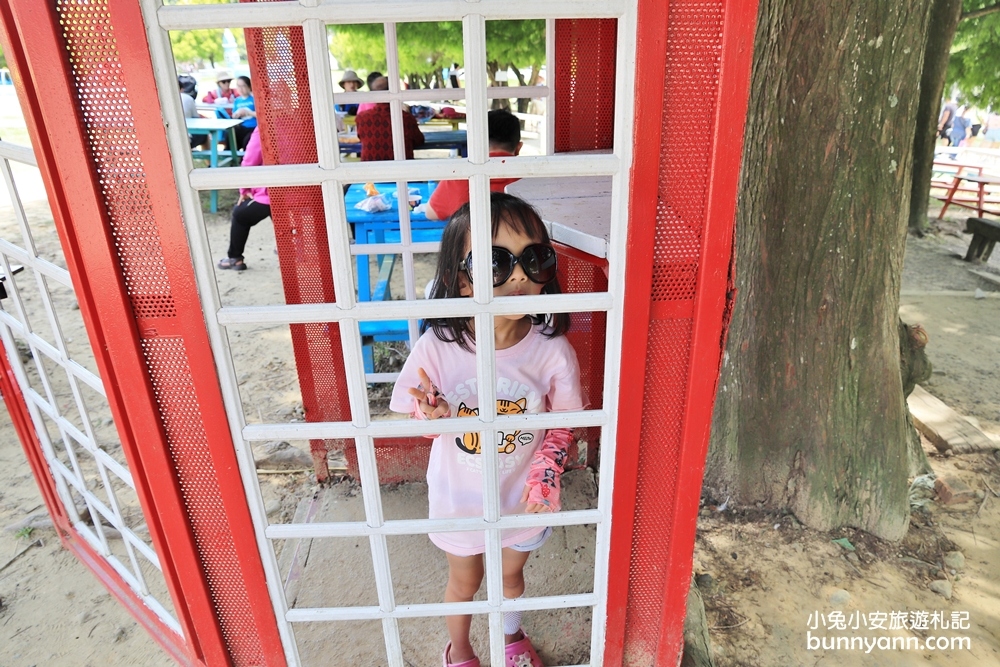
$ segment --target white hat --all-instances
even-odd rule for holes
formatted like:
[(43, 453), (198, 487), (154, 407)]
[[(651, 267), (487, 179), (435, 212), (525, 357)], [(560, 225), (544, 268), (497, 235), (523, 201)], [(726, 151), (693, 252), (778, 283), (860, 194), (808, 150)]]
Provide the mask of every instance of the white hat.
[(364, 80), (360, 79), (354, 70), (349, 69), (344, 72), (342, 79), (339, 81), (339, 85), (343, 88), (345, 82), (350, 81), (356, 81), (360, 86), (365, 84)]
[(228, 70), (223, 69), (217, 71), (215, 79), (217, 82), (225, 80), (230, 80), (230, 81), (234, 78), (232, 73)]

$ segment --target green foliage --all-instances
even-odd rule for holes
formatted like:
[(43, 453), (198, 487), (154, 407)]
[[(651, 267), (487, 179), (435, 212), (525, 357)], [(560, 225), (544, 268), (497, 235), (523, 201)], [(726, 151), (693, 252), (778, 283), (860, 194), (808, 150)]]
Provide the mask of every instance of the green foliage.
[(29, 539), (31, 535), (34, 530), (34, 528), (30, 526), (26, 526), (16, 531), (15, 536), (18, 540), (25, 539)]
[[(981, 109), (1000, 107), (1000, 10), (980, 17), (962, 20), (958, 26), (950, 57), (945, 90), (950, 91), (952, 84), (957, 88), (962, 101)], [(996, 5), (995, 0), (966, 0), (963, 9), (968, 12)]]
[(7, 65), (5, 56), (3, 52), (2, 46), (0, 46), (0, 68), (7, 68)]
[[(408, 79), (411, 85), (417, 84), (426, 85), (445, 68), (455, 63), (464, 64), (462, 23), (458, 22), (417, 22), (396, 24), (400, 74)], [(488, 21), (486, 25), (487, 57), (491, 64), (491, 71), (512, 66), (520, 68), (531, 67), (537, 70), (545, 55), (545, 39), (544, 20), (519, 20), (515, 21)], [(376, 70), (386, 72), (385, 40), (382, 24), (331, 26), (330, 50), (344, 68), (349, 68), (365, 73)]]
[[(173, 31), (169, 34), (175, 60), (178, 64), (183, 63), (199, 66), (208, 66), (213, 68), (223, 60), (223, 48), (222, 44), (224, 29), (216, 29)], [(228, 4), (231, 0), (174, 0), (168, 4), (178, 5)], [(245, 54), (245, 42), (242, 28), (233, 28), (231, 31), (241, 52)]]

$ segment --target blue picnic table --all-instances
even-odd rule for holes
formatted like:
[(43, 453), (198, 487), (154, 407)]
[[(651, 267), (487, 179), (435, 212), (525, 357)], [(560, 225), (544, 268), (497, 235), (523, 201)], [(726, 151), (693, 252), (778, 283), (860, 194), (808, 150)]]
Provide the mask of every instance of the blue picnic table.
[[(454, 130), (452, 131), (430, 131), (424, 133), (425, 143), (414, 150), (444, 149), (450, 149), (457, 150), (462, 157), (467, 157), (467, 130)], [(345, 154), (360, 155), (362, 146), (360, 142), (354, 143), (340, 143), (340, 152)]]
[[(363, 184), (352, 184), (345, 194), (346, 220), (354, 226), (355, 243), (359, 245), (366, 244), (397, 243), (401, 242), (397, 190), (395, 183), (376, 183), (376, 187), (392, 205), (391, 209), (374, 213), (355, 208), (366, 196)], [(392, 299), (389, 285), (396, 258), (395, 254), (376, 254), (379, 273), (373, 290), (369, 267), (369, 254), (357, 254), (356, 259), (358, 282), (359, 301), (376, 301)], [(368, 321), (360, 323), (361, 335), (374, 341), (408, 340), (408, 326), (405, 320), (392, 321)], [(411, 242), (439, 242), (447, 221), (428, 220), (422, 212), (410, 212)], [(420, 193), (422, 203), (427, 203), (436, 186), (437, 182), (410, 182), (407, 187)], [(375, 372), (371, 344), (367, 341), (362, 348), (366, 373)]]
[[(192, 157), (198, 159), (208, 159), (210, 169), (222, 166), (238, 166), (239, 162), (238, 148), (234, 128), (242, 123), (242, 120), (225, 119), (185, 118), (188, 134), (207, 134), (209, 138), (209, 150), (198, 150), (192, 151)], [(222, 142), (224, 134), (228, 135), (229, 143), (228, 155), (219, 155), (218, 144)], [(217, 212), (217, 191), (213, 189), (210, 193), (210, 211), (213, 213)]]

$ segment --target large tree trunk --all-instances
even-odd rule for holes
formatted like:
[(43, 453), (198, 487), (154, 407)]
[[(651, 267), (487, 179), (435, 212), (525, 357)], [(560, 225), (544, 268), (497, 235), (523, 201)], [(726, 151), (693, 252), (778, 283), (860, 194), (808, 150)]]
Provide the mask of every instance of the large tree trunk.
[(909, 215), (909, 228), (919, 232), (927, 228), (927, 215), (935, 146), (937, 137), (937, 128), (950, 51), (962, 13), (962, 0), (933, 0), (921, 75), (921, 85), (913, 148), (913, 165), (912, 188)]
[(910, 188), (911, 154), (918, 101), (918, 83), (931, 0), (901, 3), (886, 0), (813, 2), (805, 0), (761, 0), (737, 219), (736, 258), (737, 299), (718, 392), (705, 485), (740, 503), (790, 509), (803, 523), (823, 530), (844, 525), (858, 527), (888, 539), (900, 539), (907, 529), (907, 425), (900, 373), (897, 314)]

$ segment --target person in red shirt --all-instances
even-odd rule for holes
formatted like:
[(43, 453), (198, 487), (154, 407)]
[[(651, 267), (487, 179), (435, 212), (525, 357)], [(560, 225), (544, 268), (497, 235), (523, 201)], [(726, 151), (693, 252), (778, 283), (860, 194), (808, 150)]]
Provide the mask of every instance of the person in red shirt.
[[(498, 109), (488, 112), (489, 157), (516, 156), (523, 145), (520, 139), (520, 120), (507, 110)], [(469, 201), (469, 180), (447, 180), (439, 183), (426, 206), (425, 215), (429, 220), (440, 220), (450, 218), (452, 214)], [(519, 179), (507, 178), (496, 178), (490, 180), (490, 191), (503, 193), (505, 186)]]
[[(356, 131), (361, 144), (361, 161), (382, 161), (394, 159), (390, 105), (386, 103), (379, 103), (374, 108), (358, 113), (356, 120)], [(413, 159), (413, 149), (424, 144), (424, 136), (412, 114), (406, 111), (402, 115), (406, 159)], [(388, 81), (384, 76), (373, 81), (371, 91), (388, 90)]]

